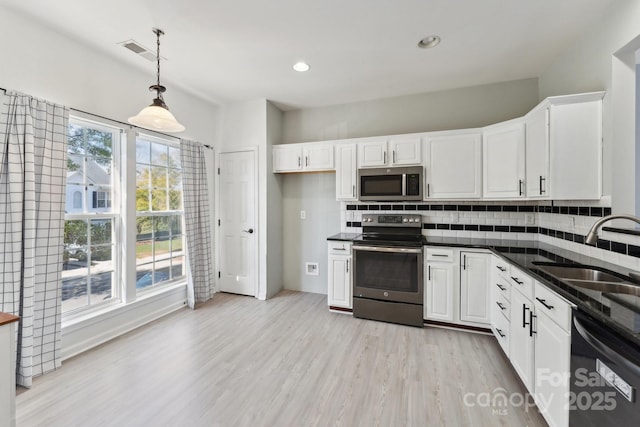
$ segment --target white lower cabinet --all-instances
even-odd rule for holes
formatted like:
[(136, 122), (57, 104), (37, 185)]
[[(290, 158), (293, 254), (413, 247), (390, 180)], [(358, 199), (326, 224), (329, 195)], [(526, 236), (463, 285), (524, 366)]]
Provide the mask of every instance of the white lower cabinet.
[(536, 404), (550, 427), (566, 427), (569, 423), (569, 403), (571, 336), (570, 334), (571, 310), (570, 304), (541, 284), (536, 283), (536, 290), (535, 307), (536, 311), (535, 332), (535, 369), (536, 373), (535, 394)]
[(452, 262), (426, 262), (426, 287), (424, 295), (424, 316), (427, 319), (449, 322), (454, 322), (454, 278), (456, 263)]
[(424, 318), (428, 320), (479, 327), (489, 327), (490, 323), (489, 304), (489, 270), (491, 255), (483, 252), (462, 251), (458, 248), (434, 247), (427, 247), (425, 254), (424, 280), (425, 284), (424, 301)]
[(512, 365), (529, 391), (534, 391), (534, 347), (533, 328), (531, 324), (533, 317), (534, 304), (515, 287), (512, 287), (511, 294), (510, 337), (510, 358)]
[(488, 326), (490, 322), (489, 299), (490, 299), (489, 290), (491, 254), (483, 253), (460, 251), (460, 320), (467, 322), (480, 324)]
[(351, 247), (351, 242), (335, 241), (329, 241), (328, 268), (328, 305), (332, 307), (352, 309), (352, 294), (351, 271), (352, 266)]

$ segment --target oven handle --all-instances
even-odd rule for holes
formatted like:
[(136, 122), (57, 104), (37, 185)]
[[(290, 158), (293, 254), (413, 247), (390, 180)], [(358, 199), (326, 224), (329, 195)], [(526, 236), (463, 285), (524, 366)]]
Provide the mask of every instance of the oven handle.
[(394, 248), (389, 247), (367, 246), (354, 245), (352, 250), (363, 250), (376, 252), (397, 253), (409, 253), (422, 254), (422, 248), (410, 248), (392, 247)]

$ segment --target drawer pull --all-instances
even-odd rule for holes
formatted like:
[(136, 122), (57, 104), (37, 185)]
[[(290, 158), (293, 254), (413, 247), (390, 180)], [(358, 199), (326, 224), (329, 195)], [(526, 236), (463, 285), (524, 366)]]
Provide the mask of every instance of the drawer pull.
[(505, 290), (508, 288), (504, 287), (498, 283), (496, 283), (496, 286), (502, 291), (507, 291)]
[(502, 271), (500, 272), (505, 272), (506, 270), (506, 268), (501, 266), (496, 266), (498, 270)]
[(543, 306), (549, 310), (555, 309), (554, 308), (554, 306), (550, 305), (547, 304), (545, 299), (541, 299), (537, 297), (536, 296), (536, 300), (540, 302)]
[(496, 303), (501, 310), (505, 310), (507, 308), (499, 302), (496, 302)]
[(432, 254), (433, 257), (449, 257), (449, 255), (445, 254)]
[(517, 284), (522, 285), (525, 283), (521, 281), (517, 278), (512, 276), (511, 279), (517, 283)]
[(507, 337), (505, 336), (507, 335), (503, 334), (502, 330), (501, 330), (497, 328), (496, 327), (496, 332), (498, 333), (501, 338)]
[(333, 248), (333, 250), (346, 251), (346, 248), (342, 247), (343, 248)]

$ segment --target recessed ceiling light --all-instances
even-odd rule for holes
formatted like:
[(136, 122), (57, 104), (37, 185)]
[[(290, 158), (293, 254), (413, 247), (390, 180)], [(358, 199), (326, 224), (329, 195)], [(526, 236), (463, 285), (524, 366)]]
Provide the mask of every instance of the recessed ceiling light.
[(305, 72), (309, 70), (310, 68), (310, 66), (305, 62), (301, 61), (294, 64), (293, 67), (294, 70), (300, 72)]
[(436, 46), (440, 43), (441, 39), (439, 36), (433, 35), (434, 36), (429, 36), (422, 39), (418, 42), (417, 46), (420, 48), (425, 49), (432, 48)]

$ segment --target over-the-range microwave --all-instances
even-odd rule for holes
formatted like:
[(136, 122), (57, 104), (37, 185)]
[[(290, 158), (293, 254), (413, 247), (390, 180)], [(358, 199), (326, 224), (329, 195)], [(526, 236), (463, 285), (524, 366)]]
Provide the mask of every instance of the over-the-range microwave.
[(423, 199), (422, 182), (423, 167), (419, 166), (413, 167), (362, 168), (358, 170), (358, 177), (359, 189), (358, 200), (363, 201), (418, 201)]

